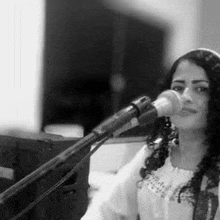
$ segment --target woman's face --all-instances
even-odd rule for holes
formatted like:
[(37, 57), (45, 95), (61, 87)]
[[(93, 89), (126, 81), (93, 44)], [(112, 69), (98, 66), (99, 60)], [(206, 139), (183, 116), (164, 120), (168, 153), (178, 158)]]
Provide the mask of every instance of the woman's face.
[(206, 118), (208, 109), (209, 91), (209, 80), (203, 68), (200, 67), (188, 61), (182, 61), (178, 66), (174, 74), (172, 79), (171, 88), (181, 94), (183, 101), (183, 107), (182, 111), (178, 114), (171, 117), (171, 121), (177, 128), (182, 129), (204, 129), (206, 126)]

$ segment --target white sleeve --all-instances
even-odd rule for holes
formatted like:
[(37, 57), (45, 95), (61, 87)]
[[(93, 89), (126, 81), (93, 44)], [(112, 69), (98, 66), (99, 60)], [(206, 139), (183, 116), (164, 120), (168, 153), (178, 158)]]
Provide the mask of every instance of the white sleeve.
[(151, 152), (145, 145), (135, 156), (128, 164), (121, 168), (117, 175), (115, 177), (114, 183), (109, 185), (111, 186), (106, 186), (102, 187), (101, 191), (95, 196), (85, 215), (83, 216), (81, 220), (120, 220), (124, 219), (128, 220), (132, 219), (136, 219), (138, 214), (137, 195), (137, 183), (141, 178), (139, 173), (140, 169), (144, 164), (145, 158), (149, 156)]

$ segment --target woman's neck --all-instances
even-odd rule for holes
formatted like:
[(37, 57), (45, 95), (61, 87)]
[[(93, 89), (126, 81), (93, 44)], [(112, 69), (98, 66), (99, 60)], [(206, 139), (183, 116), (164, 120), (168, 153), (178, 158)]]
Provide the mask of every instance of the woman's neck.
[(178, 129), (179, 139), (179, 149), (182, 153), (186, 152), (190, 152), (197, 151), (195, 152), (206, 150), (206, 146), (204, 143), (205, 139), (205, 135), (204, 130), (197, 130), (199, 129), (193, 130), (186, 130), (180, 129), (179, 131)]
[(171, 156), (173, 162), (175, 166), (182, 168), (191, 170), (195, 170), (197, 165), (202, 159), (205, 154), (207, 149), (207, 144), (206, 146), (204, 142), (205, 140), (205, 136), (204, 131), (198, 130), (180, 130), (178, 131), (179, 135), (179, 146), (174, 148), (172, 151)]

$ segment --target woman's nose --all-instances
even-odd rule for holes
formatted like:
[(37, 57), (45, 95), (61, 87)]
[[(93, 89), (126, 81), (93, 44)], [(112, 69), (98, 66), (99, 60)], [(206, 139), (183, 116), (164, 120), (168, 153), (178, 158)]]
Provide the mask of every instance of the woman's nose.
[(182, 94), (182, 97), (185, 102), (192, 102), (193, 98), (192, 100), (192, 93), (190, 89), (189, 88), (185, 88)]

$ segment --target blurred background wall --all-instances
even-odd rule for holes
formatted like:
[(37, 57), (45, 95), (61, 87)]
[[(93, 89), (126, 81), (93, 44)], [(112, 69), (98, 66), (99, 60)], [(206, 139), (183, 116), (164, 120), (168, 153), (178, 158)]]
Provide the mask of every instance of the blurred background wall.
[[(104, 119), (120, 109), (123, 106), (128, 105), (136, 96), (144, 94), (148, 94), (152, 97), (156, 97), (156, 82), (163, 71), (162, 58), (164, 47), (164, 40), (168, 27), (150, 23), (146, 20), (145, 22), (132, 15), (123, 13), (105, 5), (102, 1), (94, 0), (66, 1), (56, 0), (48, 0), (46, 6), (46, 20), (44, 70), (44, 90), (43, 113), (43, 126), (54, 123), (59, 124), (82, 124), (86, 134)], [(121, 89), (116, 89), (120, 79), (124, 85)]]
[(42, 64), (44, 36), (44, 21), (45, 13), (44, 8), (45, 2), (42, 0), (35, 1), (21, 0), (20, 1), (13, 0), (9, 1), (0, 1), (0, 26), (1, 28), (0, 43), (1, 70), (0, 75), (0, 133), (6, 133), (12, 129), (22, 129), (34, 132), (39, 130), (41, 122), (42, 94)]
[(8, 1), (0, 3), (2, 32), (1, 39), (1, 60), (2, 67), (0, 77), (0, 132), (4, 133), (11, 129), (30, 130), (36, 132), (40, 131), (46, 124), (61, 123), (82, 123), (87, 133), (104, 118), (128, 103), (139, 94), (145, 93), (153, 98), (157, 92), (153, 88), (158, 77), (165, 72), (174, 59), (191, 48), (200, 47), (207, 47), (220, 51), (219, 39), (220, 35), (220, 21), (218, 11), (220, 3), (216, 0), (175, 1), (167, 0), (117, 0), (86, 0), (76, 1), (64, 0), (39, 0), (35, 2), (22, 0), (18, 1)]

